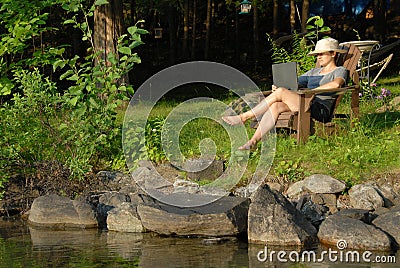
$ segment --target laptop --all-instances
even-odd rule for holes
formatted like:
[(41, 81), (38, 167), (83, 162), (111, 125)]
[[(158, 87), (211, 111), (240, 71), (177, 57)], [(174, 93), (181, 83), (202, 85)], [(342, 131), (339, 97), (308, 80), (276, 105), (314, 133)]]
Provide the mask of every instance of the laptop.
[(298, 90), (298, 82), (297, 67), (297, 63), (295, 62), (286, 62), (288, 63), (283, 63), (273, 64), (272, 66), (273, 84), (279, 87), (283, 87), (288, 89), (291, 90)]

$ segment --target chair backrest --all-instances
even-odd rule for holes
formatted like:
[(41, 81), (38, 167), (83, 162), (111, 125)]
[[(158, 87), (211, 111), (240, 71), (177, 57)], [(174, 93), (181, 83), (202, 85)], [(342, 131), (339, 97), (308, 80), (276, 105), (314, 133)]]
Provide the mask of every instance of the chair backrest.
[[(336, 65), (345, 67), (349, 72), (348, 80), (347, 82), (351, 81), (353, 85), (359, 85), (360, 81), (359, 80), (359, 75), (357, 71), (356, 70), (362, 55), (360, 49), (359, 51), (358, 47), (352, 44), (347, 44), (345, 45), (341, 45), (340, 48), (341, 49), (347, 50), (347, 52), (338, 54), (337, 58), (336, 59)], [(338, 106), (343, 95), (339, 95), (337, 99), (335, 104), (334, 109)], [(319, 63), (317, 62), (315, 67), (319, 67)]]

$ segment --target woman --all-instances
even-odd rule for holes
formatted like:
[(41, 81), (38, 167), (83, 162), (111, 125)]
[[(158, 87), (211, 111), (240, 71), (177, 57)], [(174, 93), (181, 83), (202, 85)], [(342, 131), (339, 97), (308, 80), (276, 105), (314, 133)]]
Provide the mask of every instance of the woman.
[[(262, 115), (259, 125), (251, 139), (237, 149), (242, 150), (248, 150), (256, 145), (266, 133), (273, 128), (280, 113), (299, 110), (299, 100), (300, 96), (296, 93), (285, 88), (272, 85), (272, 93), (251, 110), (241, 114), (233, 116), (225, 116), (221, 118), (230, 125), (244, 124), (249, 119)], [(312, 69), (299, 77), (298, 82), (300, 88), (319, 89), (339, 88), (345, 84), (347, 77), (347, 70), (343, 67), (336, 66), (335, 59), (337, 53), (342, 53), (346, 51), (339, 49), (338, 41), (332, 38), (325, 38), (317, 42), (315, 49), (307, 55), (316, 55), (319, 63), (321, 67)], [(334, 94), (330, 93), (316, 95), (311, 105), (311, 116), (317, 120), (322, 122), (326, 122), (330, 121), (332, 112), (336, 98)], [(270, 113), (266, 113), (269, 109)]]

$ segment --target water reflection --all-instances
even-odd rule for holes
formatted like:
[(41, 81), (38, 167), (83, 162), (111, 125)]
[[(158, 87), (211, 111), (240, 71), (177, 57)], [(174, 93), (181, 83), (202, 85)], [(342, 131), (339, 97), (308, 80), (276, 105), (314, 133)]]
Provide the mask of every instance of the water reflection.
[[(253, 268), (262, 267), (397, 267), (396, 264), (358, 263), (334, 263), (327, 261), (320, 263), (305, 262), (301, 263), (288, 262), (284, 263), (277, 261), (276, 256), (273, 262), (260, 260), (259, 252), (266, 249), (264, 245), (249, 245), (236, 239), (227, 239), (223, 241), (205, 240), (201, 238), (184, 238), (162, 237), (150, 234), (125, 233), (100, 231), (95, 229), (89, 230), (72, 229), (68, 230), (53, 230), (43, 229), (27, 226), (22, 222), (0, 222), (0, 267), (133, 267), (144, 267), (149, 268), (160, 267), (249, 267)], [(290, 252), (294, 248), (277, 248), (272, 247), (267, 250)], [(319, 248), (317, 254), (321, 252), (325, 248)]]

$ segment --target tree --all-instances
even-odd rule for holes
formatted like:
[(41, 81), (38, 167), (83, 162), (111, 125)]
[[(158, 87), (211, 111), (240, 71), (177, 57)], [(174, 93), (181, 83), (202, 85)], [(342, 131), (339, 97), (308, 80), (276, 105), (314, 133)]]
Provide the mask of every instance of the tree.
[(304, 33), (308, 30), (306, 28), (307, 24), (307, 21), (309, 17), (309, 8), (310, 4), (309, 0), (303, 0), (302, 9), (301, 25), (301, 29), (302, 33)]
[(374, 27), (375, 32), (382, 43), (382, 41), (386, 34), (386, 28), (387, 30), (386, 23), (386, 0), (374, 0), (374, 11), (373, 9), (374, 17)]
[(279, 31), (279, 0), (273, 0), (273, 28), (272, 32), (273, 36), (277, 36)]
[(290, 0), (290, 26), (291, 32), (292, 34), (295, 30), (296, 20), (295, 22), (296, 11), (295, 4), (295, 0)]
[(256, 63), (259, 56), (259, 50), (258, 43), (259, 45), (259, 40), (258, 17), (258, 2), (254, 1), (253, 16), (253, 40), (254, 58)]
[(204, 50), (204, 59), (206, 59), (207, 60), (209, 56), (210, 38), (211, 17), (212, 1), (213, 0), (208, 0), (207, 3), (207, 8), (206, 27), (206, 34)]
[(196, 0), (193, 0), (193, 12), (192, 29), (192, 40), (191, 51), (191, 55), (192, 61), (195, 57), (196, 43), (196, 28), (197, 8), (197, 4)]
[(103, 60), (107, 60), (107, 55), (111, 52), (115, 54), (117, 53), (117, 39), (121, 36), (123, 27), (123, 0), (113, 0), (108, 4), (102, 5), (97, 7), (94, 12), (94, 29), (93, 34), (94, 44), (96, 51), (105, 51), (101, 56)]
[(183, 56), (185, 59), (187, 58), (189, 53), (188, 51), (189, 33), (189, 0), (184, 0), (184, 6), (183, 10), (184, 14), (183, 27), (183, 43), (182, 48), (183, 52)]

